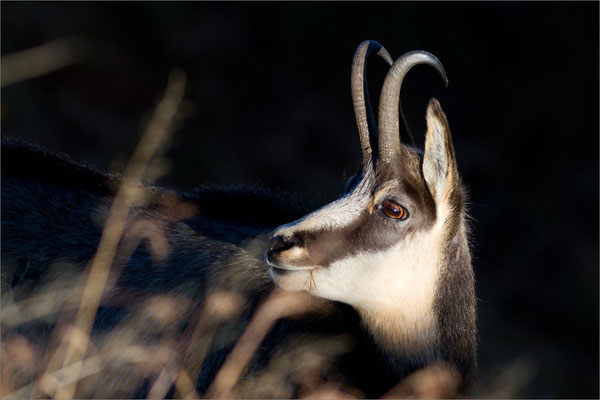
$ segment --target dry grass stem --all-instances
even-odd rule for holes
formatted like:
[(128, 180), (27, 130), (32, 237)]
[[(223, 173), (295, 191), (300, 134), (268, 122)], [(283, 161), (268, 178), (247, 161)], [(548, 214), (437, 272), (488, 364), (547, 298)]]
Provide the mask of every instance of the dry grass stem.
[(180, 369), (175, 380), (175, 384), (176, 392), (180, 398), (185, 399), (198, 399), (199, 397), (195, 389), (195, 385), (190, 376), (187, 372), (185, 368), (180, 368)]
[(531, 356), (527, 355), (521, 355), (505, 365), (496, 373), (490, 381), (485, 384), (479, 395), (483, 398), (511, 398), (518, 397), (521, 390), (528, 385), (538, 372), (539, 368), (539, 362)]
[(55, 392), (59, 385), (69, 384), (88, 376), (98, 373), (102, 370), (103, 361), (102, 363), (103, 356), (95, 356), (81, 360), (55, 372), (43, 374), (38, 380), (27, 385), (7, 395), (3, 396), (4, 399), (16, 399), (31, 398), (33, 392), (36, 387), (44, 394), (48, 396)]
[(147, 397), (149, 399), (161, 399), (165, 398), (173, 382), (175, 382), (179, 371), (172, 365), (166, 365), (161, 371), (159, 375), (154, 382), (150, 391)]
[[(202, 366), (209, 351), (211, 342), (219, 325), (223, 322), (237, 317), (242, 309), (245, 302), (242, 296), (236, 293), (232, 293), (220, 291), (215, 291), (208, 295), (203, 303), (196, 323), (191, 325), (190, 331), (183, 335), (190, 338), (189, 343), (184, 352), (184, 369), (189, 372), (190, 378), (194, 383), (198, 380)], [(185, 397), (182, 392), (180, 397)]]
[(234, 348), (212, 383), (207, 392), (208, 397), (231, 398), (236, 384), (253, 355), (275, 321), (282, 318), (296, 316), (309, 310), (309, 294), (302, 292), (288, 292), (276, 291), (259, 307), (247, 328), (236, 344)]
[(319, 386), (316, 389), (305, 396), (302, 396), (302, 399), (321, 400), (319, 399), (326, 400), (324, 399), (331, 400), (354, 399), (363, 398), (362, 393), (354, 388), (344, 387), (340, 385), (336, 385), (327, 383)]
[(436, 363), (428, 366), (414, 372), (404, 379), (381, 398), (387, 399), (400, 398), (435, 399), (442, 399), (455, 397), (462, 381), (462, 377), (455, 367), (446, 363)]
[(6, 55), (1, 58), (1, 73), (0, 86), (4, 87), (22, 81), (38, 77), (50, 73), (66, 66), (80, 62), (83, 58), (83, 52), (85, 48), (85, 44), (82, 39), (74, 36), (53, 40), (41, 45), (14, 53)]
[[(16, 303), (8, 304), (3, 308), (0, 317), (0, 322), (4, 328), (15, 327), (28, 322), (56, 313), (60, 310), (64, 311), (69, 310), (69, 305), (67, 301), (67, 296), (74, 295), (81, 295), (81, 288), (74, 288), (69, 295), (64, 289), (51, 290), (46, 291), (33, 297), (28, 298)], [(72, 309), (76, 309), (77, 305), (73, 305)]]
[[(82, 334), (82, 340), (77, 342), (69, 341), (62, 364), (62, 368), (73, 363), (75, 370), (81, 367), (80, 359), (84, 356), (92, 325), (107, 281), (111, 266), (115, 257), (118, 245), (124, 233), (129, 210), (137, 199), (141, 190), (141, 182), (148, 164), (160, 145), (164, 141), (184, 95), (186, 80), (185, 74), (180, 71), (175, 71), (170, 74), (166, 92), (157, 107), (129, 163), (110, 210), (97, 251), (91, 263), (89, 273), (75, 321), (75, 325)], [(56, 398), (71, 399), (75, 390), (75, 384), (59, 385), (55, 394)], [(55, 360), (49, 364), (48, 373), (57, 364)], [(62, 351), (57, 351), (56, 355), (62, 354)], [(76, 377), (73, 382), (77, 381)]]

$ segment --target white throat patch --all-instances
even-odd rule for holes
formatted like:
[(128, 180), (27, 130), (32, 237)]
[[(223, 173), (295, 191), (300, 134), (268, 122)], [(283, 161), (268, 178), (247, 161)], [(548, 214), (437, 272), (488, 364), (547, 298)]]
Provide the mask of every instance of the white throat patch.
[(428, 348), (436, 341), (436, 317), (433, 308), (441, 258), (435, 232), (430, 231), (412, 235), (390, 249), (375, 253), (363, 253), (335, 262), (328, 268), (315, 270), (313, 274), (314, 282), (313, 290), (316, 295), (350, 304), (358, 310), (378, 341), (398, 351), (406, 352), (421, 351)]
[(376, 252), (362, 252), (336, 261), (326, 268), (316, 268), (309, 272), (294, 271), (280, 279), (279, 284), (285, 288), (295, 290), (306, 290), (320, 297), (346, 303), (357, 309), (379, 343), (398, 352), (423, 354), (427, 349), (431, 349), (437, 338), (437, 320), (433, 309), (441, 259), (440, 238), (441, 224), (436, 224), (431, 231), (416, 233), (407, 237), (403, 241), (388, 249)]

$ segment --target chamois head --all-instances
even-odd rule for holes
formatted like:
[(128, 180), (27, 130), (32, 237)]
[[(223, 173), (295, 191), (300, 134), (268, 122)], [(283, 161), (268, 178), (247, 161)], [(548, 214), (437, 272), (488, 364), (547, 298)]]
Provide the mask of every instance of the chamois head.
[(290, 290), (309, 290), (316, 296), (346, 303), (357, 309), (373, 331), (393, 329), (387, 325), (402, 325), (392, 339), (384, 334), (382, 340), (392, 340), (405, 349), (428, 345), (439, 340), (439, 323), (436, 292), (446, 269), (455, 262), (456, 252), (447, 250), (459, 242), (463, 256), (469, 258), (464, 220), (463, 195), (447, 120), (437, 100), (431, 99), (426, 113), (427, 129), (423, 158), (416, 149), (401, 143), (399, 128), (399, 93), (404, 76), (416, 64), (432, 65), (446, 81), (444, 69), (438, 59), (430, 53), (417, 51), (407, 53), (394, 62), (385, 79), (381, 95), (377, 128), (369, 103), (365, 75), (365, 61), (369, 53), (376, 51), (386, 60), (391, 60), (387, 51), (374, 41), (362, 42), (355, 53), (352, 70), (352, 93), (363, 157), (361, 168), (349, 183), (347, 191), (342, 197), (294, 222), (281, 226), (272, 232), (268, 251), (264, 254), (273, 279), (280, 287)]

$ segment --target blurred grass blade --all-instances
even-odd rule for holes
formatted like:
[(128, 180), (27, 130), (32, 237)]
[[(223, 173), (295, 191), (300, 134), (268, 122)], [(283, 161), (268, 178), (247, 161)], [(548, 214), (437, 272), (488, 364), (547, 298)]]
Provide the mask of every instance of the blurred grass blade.
[(50, 41), (44, 44), (28, 49), (6, 55), (1, 58), (0, 86), (3, 87), (16, 83), (48, 74), (62, 68), (82, 61), (84, 57), (85, 43), (82, 39), (76, 36), (72, 36)]
[[(78, 362), (84, 356), (87, 346), (91, 329), (109, 274), (120, 241), (125, 230), (128, 214), (131, 207), (139, 198), (142, 191), (141, 182), (148, 165), (153, 156), (168, 135), (173, 120), (183, 99), (186, 83), (186, 74), (178, 69), (171, 72), (166, 90), (133, 154), (112, 205), (95, 255), (92, 261), (86, 285), (84, 289), (80, 305), (74, 325), (81, 332), (84, 339), (81, 343), (68, 342), (65, 356), (62, 362), (62, 368), (70, 364)], [(65, 386), (59, 386), (55, 395), (58, 398), (71, 399), (75, 390), (75, 383), (71, 383)], [(57, 365), (56, 359), (48, 365), (51, 372)], [(63, 354), (60, 348), (56, 354)]]

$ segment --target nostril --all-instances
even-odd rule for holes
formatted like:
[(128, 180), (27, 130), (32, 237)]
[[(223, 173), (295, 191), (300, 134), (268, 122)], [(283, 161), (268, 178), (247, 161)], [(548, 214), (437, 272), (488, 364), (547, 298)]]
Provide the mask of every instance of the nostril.
[(272, 238), (269, 244), (269, 253), (272, 254), (279, 252), (284, 251), (293, 247), (294, 246), (294, 242), (291, 238), (287, 238), (281, 235)]

